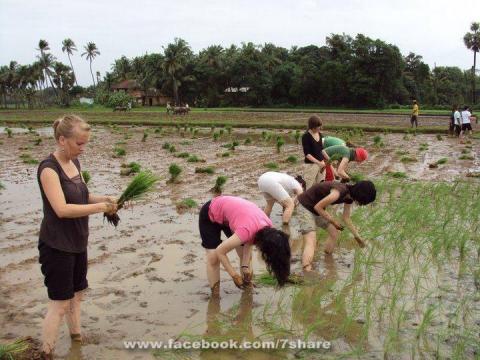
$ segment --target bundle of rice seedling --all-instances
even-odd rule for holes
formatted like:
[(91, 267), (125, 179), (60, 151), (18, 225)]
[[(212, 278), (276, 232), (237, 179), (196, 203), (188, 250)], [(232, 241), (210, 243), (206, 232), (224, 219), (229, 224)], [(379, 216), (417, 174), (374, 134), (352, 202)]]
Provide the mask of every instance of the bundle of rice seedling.
[(212, 191), (215, 193), (220, 194), (222, 191), (223, 187), (227, 181), (227, 177), (225, 176), (218, 176), (216, 180), (215, 185), (211, 190)]
[(85, 183), (86, 184), (88, 184), (91, 178), (91, 175), (88, 170), (83, 170), (82, 172), (82, 176)]
[[(134, 179), (130, 183), (122, 194), (118, 200), (117, 205), (117, 209), (120, 210), (124, 205), (127, 202), (141, 199), (145, 194), (153, 190), (155, 185), (159, 179), (157, 176), (148, 171), (144, 171), (136, 175)], [(104, 218), (107, 218), (108, 222), (116, 227), (119, 223), (120, 219), (117, 213), (111, 215), (104, 213)]]
[(122, 176), (126, 176), (131, 175), (137, 173), (139, 173), (141, 169), (141, 165), (135, 162), (132, 162), (128, 164), (123, 164), (121, 165), (122, 169), (120, 171), (120, 175)]
[(15, 341), (7, 344), (0, 344), (0, 359), (14, 359), (18, 356), (25, 352), (29, 349), (29, 345), (27, 341), (24, 339), (19, 339)]

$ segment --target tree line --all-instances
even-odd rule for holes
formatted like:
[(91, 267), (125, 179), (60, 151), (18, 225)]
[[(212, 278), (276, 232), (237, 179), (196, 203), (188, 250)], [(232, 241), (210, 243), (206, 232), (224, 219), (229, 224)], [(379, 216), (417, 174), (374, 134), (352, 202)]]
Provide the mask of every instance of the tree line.
[[(16, 64), (0, 68), (0, 85), (3, 96), (25, 101), (30, 105), (30, 100), (36, 92), (54, 91), (58, 102), (65, 105), (69, 103), (69, 97), (79, 92), (95, 95), (100, 102), (108, 96), (112, 85), (124, 80), (136, 80), (137, 85), (145, 91), (154, 88), (173, 98), (176, 103), (187, 102), (192, 105), (206, 107), (229, 106), (308, 106), (372, 108), (394, 107), (409, 104), (413, 98), (427, 106), (459, 104), (470, 103), (479, 77), (475, 76), (476, 54), (479, 50), (480, 39), (479, 24), (474, 22), (464, 39), (465, 46), (474, 52), (474, 66), (468, 70), (447, 66), (429, 67), (418, 54), (410, 53), (404, 57), (397, 46), (359, 34), (354, 37), (344, 34), (333, 34), (327, 37), (325, 46), (312, 45), (287, 49), (270, 43), (259, 45), (250, 42), (228, 47), (213, 45), (195, 54), (185, 40), (177, 38), (160, 52), (129, 58), (123, 56), (115, 60), (110, 71), (101, 80), (97, 71), (97, 85), (91, 68), (93, 59), (100, 54), (94, 43), (86, 44), (84, 54), (90, 63), (92, 86), (86, 89), (74, 86), (75, 78), (73, 68), (55, 61), (44, 46), (39, 46), (39, 60), (32, 65), (21, 66)], [(70, 56), (76, 48), (70, 39), (65, 39), (62, 50)]]

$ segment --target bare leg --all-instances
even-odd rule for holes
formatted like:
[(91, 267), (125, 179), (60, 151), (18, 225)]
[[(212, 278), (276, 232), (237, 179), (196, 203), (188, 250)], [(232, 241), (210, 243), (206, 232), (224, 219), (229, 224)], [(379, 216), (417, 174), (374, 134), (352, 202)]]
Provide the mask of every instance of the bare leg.
[(314, 230), (303, 235), (304, 237), (304, 249), (302, 257), (302, 264), (304, 271), (311, 271), (312, 269), (312, 263), (314, 255), (316, 243), (316, 233)]
[(215, 249), (207, 249), (206, 252), (207, 272), (207, 276), (209, 283), (209, 285), (212, 290), (212, 295), (214, 295), (214, 289), (219, 291), (220, 273), (220, 262), (216, 253)]
[(331, 224), (329, 224), (327, 228), (328, 235), (326, 240), (324, 252), (327, 254), (332, 254), (336, 246), (336, 239), (337, 241), (339, 231)]
[(74, 338), (74, 340), (81, 341), (81, 311), (80, 307), (83, 299), (83, 291), (75, 292), (74, 298), (70, 300), (70, 305), (68, 310), (65, 315), (66, 322), (69, 328), (70, 335), (79, 335)]
[(272, 200), (267, 200), (267, 203), (264, 210), (265, 214), (269, 217), (270, 217), (273, 206), (274, 206), (275, 200), (271, 199)]
[(291, 198), (285, 199), (287, 200), (282, 201), (282, 206), (284, 207), (284, 211), (282, 216), (282, 220), (283, 224), (288, 224), (291, 218), (295, 205), (294, 206), (294, 202)]
[(70, 300), (58, 301), (50, 300), (47, 309), (47, 313), (44, 319), (42, 329), (42, 351), (48, 354), (52, 353), (55, 347), (57, 341), (60, 324), (61, 324), (65, 314), (68, 310), (70, 302)]

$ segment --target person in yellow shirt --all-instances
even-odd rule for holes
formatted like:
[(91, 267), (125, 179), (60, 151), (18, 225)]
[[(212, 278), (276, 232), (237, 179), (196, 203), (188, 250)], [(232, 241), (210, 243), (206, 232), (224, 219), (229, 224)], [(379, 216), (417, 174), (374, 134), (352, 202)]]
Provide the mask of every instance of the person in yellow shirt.
[(410, 121), (411, 122), (411, 126), (413, 129), (414, 122), (417, 129), (418, 125), (418, 122), (419, 108), (416, 100), (413, 100), (413, 104), (412, 113)]

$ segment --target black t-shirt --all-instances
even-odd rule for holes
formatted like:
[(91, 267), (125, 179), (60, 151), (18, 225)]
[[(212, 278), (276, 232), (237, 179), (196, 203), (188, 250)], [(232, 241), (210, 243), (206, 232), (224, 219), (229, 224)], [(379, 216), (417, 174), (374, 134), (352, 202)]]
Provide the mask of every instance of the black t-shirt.
[[(87, 186), (78, 175), (72, 178), (70, 178), (66, 175), (53, 154), (40, 163), (38, 168), (37, 177), (40, 188), (43, 204), (43, 210), (44, 216), (42, 221), (40, 230), (39, 241), (52, 248), (67, 252), (76, 253), (80, 253), (85, 251), (87, 247), (89, 233), (88, 224), (88, 216), (76, 218), (59, 218), (56, 214), (49, 202), (44, 192), (40, 179), (40, 175), (43, 169), (50, 168), (54, 170), (59, 176), (60, 182), (65, 198), (67, 204), (88, 204), (89, 192)], [(80, 162), (75, 158), (74, 163), (80, 173)]]
[(337, 189), (340, 193), (340, 198), (332, 204), (338, 204), (345, 203), (350, 204), (354, 202), (350, 195), (347, 184), (345, 184), (334, 182), (323, 182), (314, 185), (298, 196), (298, 201), (307, 209), (314, 214), (318, 216), (319, 214), (314, 210), (314, 206), (321, 200), (329, 195), (332, 189)]
[(310, 133), (311, 132), (307, 131), (302, 135), (302, 141), (303, 151), (305, 156), (304, 161), (305, 163), (312, 164), (313, 162), (305, 157), (309, 154), (311, 155), (317, 160), (321, 161), (325, 158), (322, 153), (323, 148), (322, 141), (322, 136), (319, 132), (319, 141), (317, 142)]

